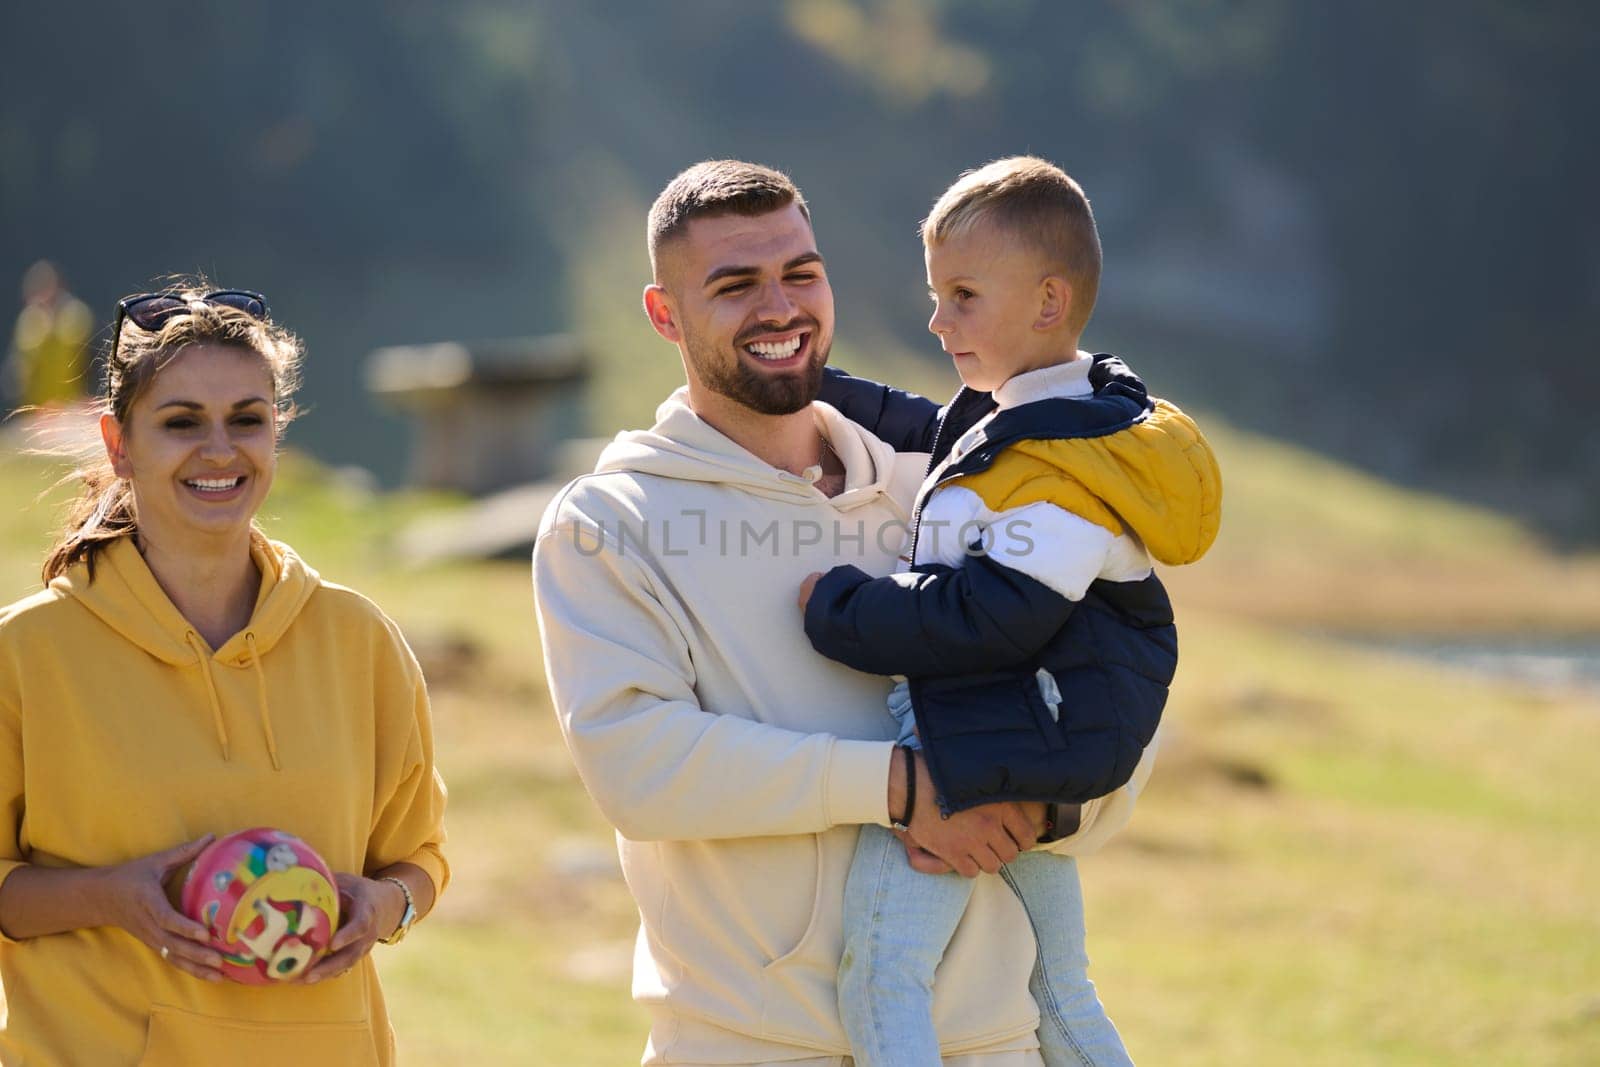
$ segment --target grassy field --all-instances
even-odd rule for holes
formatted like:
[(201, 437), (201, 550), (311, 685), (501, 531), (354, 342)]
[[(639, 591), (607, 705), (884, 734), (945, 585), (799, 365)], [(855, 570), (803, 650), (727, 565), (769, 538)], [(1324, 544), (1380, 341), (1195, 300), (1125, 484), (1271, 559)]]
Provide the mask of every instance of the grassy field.
[[(1132, 827), (1084, 866), (1094, 976), (1136, 1059), (1145, 1064), (1600, 1064), (1600, 791), (1592, 765), (1600, 745), (1600, 699), (1588, 692), (1517, 688), (1353, 645), (1331, 634), (1563, 632), (1600, 635), (1600, 565), (1549, 556), (1511, 521), (1395, 490), (1311, 456), (1210, 425), (1229, 482), (1225, 537), (1207, 562), (1171, 576), (1181, 615), (1185, 659), (1168, 713), (1169, 743)], [(451, 788), (452, 891), (403, 947), (380, 956), (407, 1063), (613, 1065), (636, 1062), (646, 1026), (626, 993), (635, 912), (615, 867), (610, 834), (575, 779), (544, 692), (525, 565), (505, 562), (402, 569), (387, 544), (405, 518), (451, 501), (369, 492), (291, 456), (271, 503), (267, 525), (328, 575), (373, 595), (405, 626), (430, 672), (442, 763)], [(32, 590), (58, 494), (25, 508), (51, 480), (44, 464), (11, 451), (0, 456), (0, 491), (15, 504), (0, 515), (0, 594), (8, 599)]]

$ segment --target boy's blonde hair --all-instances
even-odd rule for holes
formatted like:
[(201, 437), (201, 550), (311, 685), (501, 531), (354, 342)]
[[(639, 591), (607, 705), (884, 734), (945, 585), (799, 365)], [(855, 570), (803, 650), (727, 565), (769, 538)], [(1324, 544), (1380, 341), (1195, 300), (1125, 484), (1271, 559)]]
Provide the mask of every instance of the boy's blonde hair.
[(1101, 272), (1101, 245), (1088, 199), (1079, 184), (1061, 169), (1038, 157), (1020, 156), (1001, 159), (962, 174), (939, 198), (920, 228), (925, 244), (931, 246), (985, 224), (1001, 227), (1016, 240), (1027, 243), (1043, 257), (1050, 270), (1060, 273), (1072, 286), (1072, 313), (1069, 325), (1080, 335), (1094, 308)]

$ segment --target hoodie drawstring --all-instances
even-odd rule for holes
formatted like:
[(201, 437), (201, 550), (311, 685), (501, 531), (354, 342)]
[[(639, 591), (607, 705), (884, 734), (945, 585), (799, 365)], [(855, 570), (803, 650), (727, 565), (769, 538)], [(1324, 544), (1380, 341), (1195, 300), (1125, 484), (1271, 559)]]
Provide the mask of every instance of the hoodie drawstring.
[(230, 746), (222, 715), (221, 704), (210, 669), (210, 650), (198, 634), (191, 630), (185, 633), (185, 641), (195, 653), (201, 668), (209, 698), (215, 732), (225, 761), (231, 761)]
[(257, 679), (259, 704), (258, 711), (270, 758), (274, 771), (281, 770), (271, 720), (265, 676), (253, 631), (245, 630), (244, 639), (250, 654), (250, 661)]
[[(220, 698), (211, 671), (211, 652), (198, 634), (191, 630), (185, 633), (185, 641), (195, 653), (201, 667), (210, 703), (214, 728), (225, 761), (231, 761), (231, 746), (223, 718)], [(282, 770), (272, 726), (264, 671), (253, 631), (245, 631), (244, 638), (257, 681), (259, 717), (270, 759), (274, 770)]]
[(914, 517), (912, 511), (903, 506), (894, 494), (885, 492), (882, 498), (905, 526), (910, 530)]

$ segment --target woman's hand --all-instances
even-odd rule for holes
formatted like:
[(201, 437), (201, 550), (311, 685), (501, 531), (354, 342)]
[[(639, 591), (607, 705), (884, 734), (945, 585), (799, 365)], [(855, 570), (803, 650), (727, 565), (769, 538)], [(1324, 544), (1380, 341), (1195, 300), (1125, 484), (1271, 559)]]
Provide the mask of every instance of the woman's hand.
[(391, 882), (340, 872), (335, 875), (341, 903), (341, 923), (330, 942), (330, 953), (306, 971), (303, 981), (309, 984), (342, 975), (370, 951), (379, 938), (388, 936), (395, 932), (404, 913), (405, 901), (403, 892)]
[(210, 945), (210, 933), (202, 924), (173, 909), (163, 885), (172, 873), (195, 859), (214, 837), (210, 833), (182, 845), (99, 870), (100, 893), (109, 923), (121, 928), (159, 953), (169, 964), (194, 977), (213, 982), (221, 980), (222, 955)]

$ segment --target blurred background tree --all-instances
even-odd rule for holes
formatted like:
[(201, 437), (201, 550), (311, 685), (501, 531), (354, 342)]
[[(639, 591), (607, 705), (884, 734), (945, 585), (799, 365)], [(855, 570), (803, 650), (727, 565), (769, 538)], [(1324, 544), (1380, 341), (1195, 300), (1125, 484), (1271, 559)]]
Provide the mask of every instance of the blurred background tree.
[[(406, 427), (365, 396), (361, 359), (378, 346), (573, 331), (593, 354), (587, 432), (644, 424), (682, 371), (640, 315), (646, 208), (657, 189), (693, 160), (734, 155), (785, 167), (808, 193), (840, 305), (836, 361), (944, 392), (955, 380), (931, 337), (916, 224), (957, 172), (1000, 155), (1032, 151), (1060, 162), (1088, 186), (1107, 247), (1106, 279), (1086, 343), (1126, 354), (1160, 392), (1199, 409), (1229, 479), (1223, 535), (1203, 565), (1166, 574), (1184, 617), (1184, 654), (1158, 770), (1127, 833), (1084, 866), (1095, 981), (1140, 1063), (1594, 1064), (1600, 1061), (1600, 793), (1591, 767), (1600, 736), (1600, 554), (1551, 554), (1519, 519), (1573, 544), (1600, 544), (1599, 215), (1589, 205), (1600, 174), (1586, 103), (1600, 97), (1600, 15), (1573, 0), (1310, 4), (1275, 0), (675, 0), (482, 0), (208, 5), (83, 3), (9, 11), (0, 33), (0, 325), (17, 319), (28, 265), (54, 259), (106, 338), (115, 298), (176, 270), (261, 290), (309, 344), (307, 403), (275, 483), (267, 528), (399, 619), (426, 668), (451, 800), (452, 889), (423, 930), (381, 962), (407, 1062), (609, 1065), (637, 1060), (647, 1022), (626, 991), (637, 913), (614, 862), (611, 828), (586, 797), (555, 723), (534, 646), (525, 558), (407, 564), (406, 535), (426, 523), (481, 526), (482, 511), (433, 493), (379, 492), (325, 464), (362, 464), (392, 484), (405, 468)], [(60, 472), (40, 457), (0, 447), (0, 579), (17, 597), (33, 590), (55, 517), (34, 501)], [(541, 508), (518, 499), (523, 528)]]
[[(645, 421), (679, 372), (635, 309), (646, 276), (642, 216), (655, 190), (690, 161), (725, 154), (785, 167), (809, 194), (840, 299), (840, 362), (860, 353), (939, 364), (923, 326), (926, 310), (915, 223), (958, 171), (1005, 153), (1037, 152), (1081, 178), (1095, 202), (1107, 250), (1107, 279), (1088, 343), (1125, 353), (1163, 393), (1383, 473), (1525, 514), (1562, 539), (1600, 540), (1600, 423), (1587, 410), (1600, 388), (1600, 213), (1586, 206), (1600, 181), (1600, 150), (1583, 115), (1600, 94), (1600, 14), (1574, 0), (1315, 4), (1270, 0), (1065, 4), (1044, 0), (799, 0), (757, 5), (711, 0), (661, 6), (619, 0), (243, 6), (90, 1), (13, 16), (0, 44), (0, 278), (17, 279), (39, 257), (56, 259), (106, 329), (114, 299), (168, 272), (202, 270), (224, 284), (259, 288), (310, 344), (309, 414), (295, 438), (324, 458), (398, 477), (403, 427), (373, 409), (360, 389), (360, 357), (382, 344), (576, 330), (602, 354), (589, 420), (595, 433)], [(0, 314), (21, 308), (15, 287)]]

